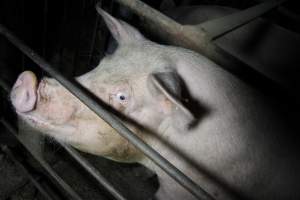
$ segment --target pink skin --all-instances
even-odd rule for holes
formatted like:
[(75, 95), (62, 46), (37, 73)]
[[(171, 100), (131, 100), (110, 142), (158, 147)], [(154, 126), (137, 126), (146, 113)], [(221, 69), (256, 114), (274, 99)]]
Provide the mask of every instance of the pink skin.
[[(11, 92), (10, 98), (13, 105), (20, 118), (26, 122), (33, 128), (59, 140), (68, 143), (85, 152), (105, 156), (114, 160), (129, 162), (136, 159), (141, 154), (123, 138), (92, 112), (54, 79), (45, 77), (38, 84), (34, 72), (26, 71), (19, 76)], [(128, 100), (120, 100), (120, 96), (130, 99), (129, 89), (127, 85), (123, 83), (121, 87), (106, 87), (111, 89), (109, 93), (102, 87), (97, 87), (100, 85), (106, 85), (96, 81), (93, 73), (77, 77), (77, 81), (94, 93), (106, 102), (112, 104), (118, 111), (124, 111), (125, 107), (130, 106)], [(134, 131), (137, 133), (140, 131)]]
[(37, 92), (36, 94), (37, 88), (37, 79), (33, 72), (27, 71), (24, 72), (19, 75), (19, 76), (12, 89), (11, 96), (10, 96), (12, 103), (15, 108), (17, 112), (22, 113), (28, 112), (34, 110), (37, 99)]

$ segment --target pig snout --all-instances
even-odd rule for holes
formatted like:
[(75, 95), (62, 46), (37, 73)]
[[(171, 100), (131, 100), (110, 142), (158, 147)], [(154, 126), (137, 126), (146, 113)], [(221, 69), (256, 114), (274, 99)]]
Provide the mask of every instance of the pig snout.
[(37, 93), (36, 95), (37, 89), (37, 79), (34, 73), (30, 71), (26, 71), (22, 73), (21, 73), (15, 83), (13, 87), (10, 95), (11, 101), (17, 112), (22, 112), (20, 113), (28, 112), (33, 110), (35, 106), (37, 98)]

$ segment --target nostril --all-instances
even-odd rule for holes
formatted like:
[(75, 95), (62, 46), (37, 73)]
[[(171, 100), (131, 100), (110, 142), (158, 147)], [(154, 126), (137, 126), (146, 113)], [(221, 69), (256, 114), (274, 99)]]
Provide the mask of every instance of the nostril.
[(25, 102), (28, 102), (30, 99), (30, 95), (28, 91), (26, 91), (25, 100)]

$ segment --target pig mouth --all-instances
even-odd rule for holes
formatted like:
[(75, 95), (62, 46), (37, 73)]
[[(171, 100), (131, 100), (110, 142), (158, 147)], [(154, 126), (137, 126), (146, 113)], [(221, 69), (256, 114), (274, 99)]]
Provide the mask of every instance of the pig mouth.
[(15, 108), (16, 112), (19, 116), (30, 124), (34, 126), (50, 126), (49, 122), (46, 120), (41, 116), (34, 112), (32, 112), (36, 110), (37, 103), (40, 99), (42, 95), (41, 94), (41, 90), (43, 89), (44, 83), (43, 81), (38, 82), (37, 78), (33, 72), (29, 71), (24, 71), (26, 72), (21, 73), (17, 79), (13, 87), (12, 88), (10, 95), (10, 99), (14, 108)]
[(24, 71), (26, 72), (21, 73), (17, 79), (11, 91), (10, 96), (11, 102), (15, 109), (18, 114), (24, 114), (34, 110), (37, 102), (38, 96), (38, 83), (37, 78), (33, 72), (29, 71)]

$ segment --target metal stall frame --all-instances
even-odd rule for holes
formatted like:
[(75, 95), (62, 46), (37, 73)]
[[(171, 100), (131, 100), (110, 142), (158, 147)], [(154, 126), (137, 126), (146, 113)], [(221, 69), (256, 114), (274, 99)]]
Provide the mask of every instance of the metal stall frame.
[(38, 190), (45, 199), (49, 200), (53, 200), (57, 199), (51, 196), (53, 195), (47, 191), (38, 181), (29, 171), (14, 155), (12, 151), (8, 146), (5, 145), (1, 147), (1, 149), (5, 154), (9, 156), (9, 157), (17, 166), (28, 178)]
[[(13, 134), (16, 138), (41, 165), (44, 170), (63, 188), (71, 199), (82, 200), (82, 198), (63, 180), (52, 168), (49, 164), (34, 152), (31, 149), (22, 138), (18, 136), (18, 130), (12, 126), (8, 121), (4, 119), (0, 119), (0, 121), (9, 132)], [(100, 172), (90, 163), (75, 150), (62, 142), (58, 141), (58, 142), (74, 160), (76, 160), (92, 177), (110, 193), (115, 199), (120, 200), (127, 200), (119, 191), (114, 188), (106, 178), (102, 176)], [(7, 83), (0, 79), (0, 86), (5, 92), (9, 93), (10, 89), (9, 85)], [(29, 177), (32, 181), (34, 185), (38, 184), (30, 177)], [(38, 190), (42, 189), (41, 185), (37, 185)], [(4, 147), (6, 152), (11, 150)], [(25, 170), (22, 170), (27, 174)], [(11, 152), (8, 152), (8, 156), (9, 154)], [(42, 190), (43, 192), (47, 190)]]
[(209, 194), (183, 173), (142, 140), (131, 131), (121, 122), (119, 118), (107, 111), (104, 106), (98, 103), (98, 101), (93, 98), (90, 93), (86, 90), (77, 82), (73, 78), (73, 80), (66, 78), (39, 55), (26, 45), (10, 31), (2, 25), (0, 25), (0, 33), (4, 36), (13, 44), (26, 55), (31, 59), (40, 67), (59, 82), (83, 103), (116, 130), (125, 138), (129, 141), (136, 147), (140, 150), (168, 174), (189, 191), (196, 197), (199, 199), (208, 200), (214, 199)]
[(71, 187), (71, 186), (66, 183), (54, 170), (46, 161), (42, 159), (33, 152), (26, 144), (22, 139), (23, 138), (18, 137), (18, 135), (17, 131), (7, 120), (3, 119), (0, 120), (0, 121), (8, 131), (14, 135), (17, 139), (26, 149), (34, 158), (36, 160), (37, 160), (42, 167), (53, 179), (59, 186), (61, 186), (68, 196), (70, 198), (76, 200), (82, 200), (82, 199)]
[[(236, 73), (241, 78), (252, 85), (260, 88), (267, 92), (275, 86), (275, 92), (279, 89), (288, 89), (286, 85), (281, 85), (282, 83), (274, 77), (269, 77), (267, 74), (259, 72), (256, 68), (253, 68), (248, 64), (242, 61), (239, 57), (239, 55), (234, 55), (222, 48), (216, 40), (231, 32), (249, 23), (266, 13), (276, 8), (288, 0), (273, 0), (265, 1), (253, 6), (216, 19), (212, 19), (196, 25), (183, 25), (177, 22), (139, 0), (117, 0), (115, 1), (127, 8), (138, 16), (142, 22), (143, 28), (162, 39), (169, 44), (179, 46), (193, 50), (205, 56), (213, 61), (223, 68), (235, 74)], [(250, 78), (259, 79), (259, 83), (251, 80)], [(262, 88), (260, 82), (267, 86), (266, 88)]]
[[(132, 132), (124, 125), (118, 117), (108, 111), (102, 103), (101, 105), (97, 99), (73, 79), (65, 78), (60, 72), (53, 68), (50, 64), (25, 44), (10, 31), (0, 24), (0, 33), (5, 37), (20, 50), (37, 64), (41, 68), (58, 81), (76, 97), (96, 114), (105, 121), (113, 128), (119, 132), (119, 134), (125, 138), (161, 168), (176, 181), (194, 195), (198, 199), (211, 200), (214, 198), (188, 177)], [(159, 12), (153, 9), (142, 2), (137, 0), (127, 1), (129, 0), (117, 0), (141, 16), (150, 19), (155, 15), (154, 21), (164, 28), (169, 26), (168, 35), (178, 35), (177, 29), (180, 31), (185, 30), (185, 32), (181, 32), (182, 40), (178, 41), (185, 46), (195, 50), (220, 63), (224, 62), (224, 56), (217, 57), (211, 52), (215, 48), (210, 41), (247, 23), (266, 12), (281, 4), (285, 0), (277, 1), (272, 1), (263, 3), (235, 14), (231, 16), (227, 16), (218, 21), (214, 21), (208, 22), (197, 28), (189, 26), (184, 27), (163, 15)], [(102, 179), (99, 173), (85, 161), (72, 149), (62, 144), (71, 155), (100, 182)], [(126, 199), (121, 196), (115, 195), (114, 187), (110, 188), (109, 182), (106, 188), (118, 199)], [(242, 17), (243, 20), (226, 25), (226, 23), (237, 17)], [(215, 30), (211, 24), (218, 24), (223, 26), (219, 29)], [(77, 194), (73, 194), (76, 200), (81, 198)], [(70, 190), (71, 194), (74, 192)]]

